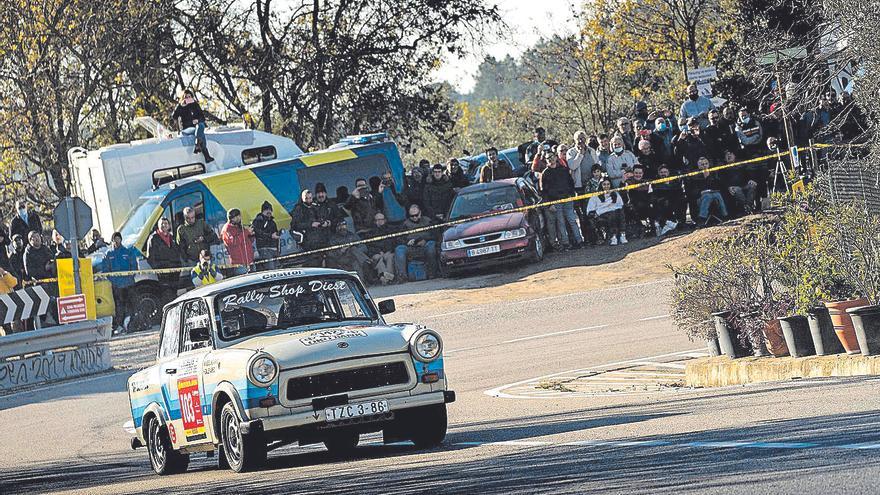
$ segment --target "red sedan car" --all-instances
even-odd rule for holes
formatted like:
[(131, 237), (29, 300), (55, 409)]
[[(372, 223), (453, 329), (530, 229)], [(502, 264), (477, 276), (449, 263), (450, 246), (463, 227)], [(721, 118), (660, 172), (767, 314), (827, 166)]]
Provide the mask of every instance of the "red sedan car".
[[(441, 245), (440, 266), (445, 274), (454, 275), (467, 269), (521, 260), (540, 261), (544, 255), (544, 225), (542, 216), (537, 209), (524, 212), (514, 212), (476, 219), (456, 225), (444, 231)], [(522, 177), (472, 185), (461, 189), (453, 199), (448, 216), (449, 221), (478, 216), (488, 213), (514, 209), (522, 206), (540, 203), (541, 198), (531, 184)]]

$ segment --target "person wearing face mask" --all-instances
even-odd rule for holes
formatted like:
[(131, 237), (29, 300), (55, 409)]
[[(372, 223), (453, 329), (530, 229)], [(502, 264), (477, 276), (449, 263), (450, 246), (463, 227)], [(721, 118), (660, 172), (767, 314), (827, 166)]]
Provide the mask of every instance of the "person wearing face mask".
[(27, 201), (23, 200), (17, 200), (15, 205), (16, 207), (16, 214), (12, 219), (10, 223), (10, 236), (18, 235), (26, 239), (31, 231), (43, 232), (42, 222), (38, 214), (32, 209)]
[(763, 128), (760, 122), (752, 117), (746, 107), (741, 107), (739, 111), (739, 118), (735, 128), (738, 141), (742, 150), (742, 158), (747, 159), (757, 156), (763, 152), (763, 136), (764, 138)]
[(672, 143), (675, 136), (674, 130), (667, 119), (663, 117), (658, 117), (654, 122), (654, 129), (651, 134), (661, 145), (658, 147), (652, 140), (652, 147), (655, 153), (660, 156), (663, 161), (667, 163), (671, 159), (673, 152), (673, 147)]
[(637, 160), (634, 154), (630, 151), (625, 149), (623, 138), (619, 136), (615, 136), (611, 141), (612, 153), (608, 158), (606, 165), (607, 174), (612, 183), (613, 187), (618, 188), (624, 176), (624, 170), (630, 169), (636, 165)]
[(684, 129), (675, 145), (675, 155), (681, 157), (683, 168), (686, 172), (695, 170), (700, 157), (707, 155), (707, 147), (702, 138), (702, 132), (697, 119), (692, 116), (687, 122)]
[(697, 85), (694, 83), (687, 87), (688, 97), (682, 104), (679, 111), (679, 117), (687, 119), (696, 118), (701, 128), (708, 126), (708, 112), (716, 107), (714, 105), (710, 99), (699, 94), (699, 90)]
[(205, 133), (206, 124), (204, 114), (191, 89), (184, 90), (172, 115), (172, 120), (177, 123), (182, 134), (195, 134), (196, 140), (196, 144), (193, 153), (202, 153), (206, 164), (215, 160), (209, 153)]

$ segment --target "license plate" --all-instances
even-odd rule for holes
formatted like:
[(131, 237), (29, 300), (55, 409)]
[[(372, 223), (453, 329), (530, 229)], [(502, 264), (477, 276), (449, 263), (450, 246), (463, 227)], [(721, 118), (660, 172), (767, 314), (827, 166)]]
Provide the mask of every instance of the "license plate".
[(500, 252), (500, 245), (493, 245), (471, 249), (467, 251), (467, 256), (471, 257), (483, 255)]
[(331, 422), (386, 413), (389, 409), (388, 404), (386, 400), (379, 400), (325, 408), (324, 413), (327, 422)]

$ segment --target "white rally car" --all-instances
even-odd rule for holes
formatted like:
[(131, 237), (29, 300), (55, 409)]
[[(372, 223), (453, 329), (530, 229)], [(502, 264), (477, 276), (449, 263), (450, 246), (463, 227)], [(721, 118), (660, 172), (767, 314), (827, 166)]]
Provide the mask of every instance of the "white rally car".
[(156, 365), (130, 376), (128, 390), (135, 433), (131, 447), (147, 447), (153, 469), (160, 474), (186, 471), (191, 453), (219, 453), (219, 463), (239, 472), (260, 467), (271, 449), (294, 442), (304, 445), (322, 442), (331, 451), (343, 453), (356, 447), (360, 434), (382, 431), (385, 443), (409, 439), (420, 447), (436, 446), (444, 440), (447, 428), (446, 404), (455, 400), (455, 392), (448, 391), (443, 364), (441, 337), (432, 330), (412, 324), (387, 325), (381, 315), (395, 311), (392, 299), (375, 304), (355, 274), (329, 269), (275, 270), (237, 277), (191, 291), (165, 306)]

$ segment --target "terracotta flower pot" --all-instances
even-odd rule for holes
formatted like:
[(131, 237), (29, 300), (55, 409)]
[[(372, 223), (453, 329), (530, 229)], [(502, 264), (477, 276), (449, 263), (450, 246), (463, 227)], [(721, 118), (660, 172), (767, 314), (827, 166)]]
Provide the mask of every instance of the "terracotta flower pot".
[(773, 356), (779, 357), (788, 356), (789, 352), (781, 327), (780, 323), (778, 319), (774, 319), (767, 323), (764, 329), (764, 334), (766, 338), (768, 349)]
[(864, 298), (843, 301), (827, 302), (824, 303), (830, 314), (837, 336), (844, 348), (847, 354), (858, 354), (861, 352), (859, 347), (857, 338), (851, 317), (846, 311), (848, 309), (868, 305), (868, 301)]
[(880, 306), (864, 306), (862, 307), (851, 308), (846, 311), (852, 319), (855, 332), (862, 355), (876, 355), (880, 354)]
[(814, 346), (812, 337), (806, 317), (802, 316), (791, 316), (779, 319), (781, 327), (789, 353), (793, 357), (800, 357), (812, 355), (816, 353)]
[(835, 332), (833, 323), (827, 308), (820, 306), (811, 310), (807, 318), (816, 354), (820, 356), (838, 354), (846, 351), (843, 347)]

